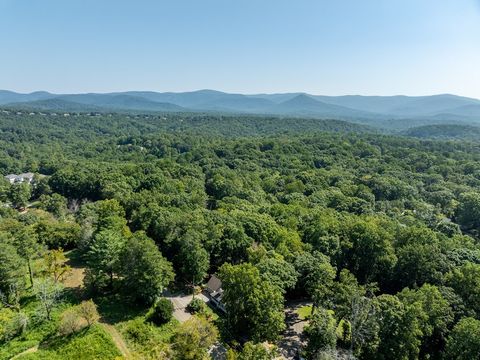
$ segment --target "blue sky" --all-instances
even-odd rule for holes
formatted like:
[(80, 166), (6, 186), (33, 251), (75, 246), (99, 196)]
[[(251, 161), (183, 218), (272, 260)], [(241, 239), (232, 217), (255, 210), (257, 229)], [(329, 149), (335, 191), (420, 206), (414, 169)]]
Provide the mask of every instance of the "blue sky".
[(55, 92), (100, 92), (132, 90), (180, 91), (208, 88), (232, 92), (252, 93), (301, 91), (327, 95), (358, 94), (371, 95), (452, 93), (480, 98), (480, 0), (170, 0), (0, 0), (0, 88), (24, 92), (43, 90)]

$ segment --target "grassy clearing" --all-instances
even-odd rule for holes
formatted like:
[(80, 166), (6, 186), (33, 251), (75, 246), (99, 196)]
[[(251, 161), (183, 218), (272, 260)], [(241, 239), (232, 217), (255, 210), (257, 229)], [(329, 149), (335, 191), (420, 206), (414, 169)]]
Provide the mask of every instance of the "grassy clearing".
[(38, 310), (40, 305), (35, 296), (29, 291), (21, 298), (21, 306), (22, 312), (28, 316), (29, 320), (29, 324), (26, 331), (22, 334), (4, 343), (0, 344), (0, 360), (6, 360), (30, 348), (41, 344), (48, 341), (56, 336), (61, 313), (77, 303), (76, 300), (71, 297), (67, 291), (63, 297), (62, 301), (55, 309), (52, 313), (52, 320), (48, 321), (40, 318)]
[(144, 315), (137, 318), (117, 324), (116, 327), (120, 332), (130, 348), (142, 358), (150, 360), (162, 358), (165, 353), (168, 352), (170, 342), (179, 324), (177, 320), (173, 319), (169, 322), (160, 326), (157, 326), (147, 321)]
[(121, 355), (110, 337), (100, 325), (95, 325), (79, 332), (73, 335), (65, 337), (57, 337), (46, 343), (41, 344), (37, 352), (26, 354), (17, 358), (21, 360), (75, 360), (79, 359), (86, 360), (100, 359), (104, 360), (115, 359)]
[[(58, 337), (58, 328), (61, 313), (70, 308), (80, 303), (79, 293), (73, 289), (68, 287), (63, 290), (61, 300), (54, 309), (52, 313), (52, 320), (47, 320), (42, 318), (39, 311), (40, 307), (40, 303), (33, 292), (33, 288), (29, 287), (25, 292), (20, 300), (21, 310), (28, 317), (29, 321), (27, 328), (25, 332), (3, 343), (0, 343), (0, 360), (6, 360), (38, 345), (41, 350), (44, 345), (49, 343)], [(42, 257), (32, 262), (32, 266), (35, 278), (42, 276), (45, 268)], [(27, 355), (21, 356), (24, 359)], [(29, 284), (29, 279), (27, 279), (27, 284)]]
[(301, 307), (296, 311), (298, 315), (301, 320), (306, 320), (312, 313), (312, 307), (310, 304), (309, 306), (305, 306)]

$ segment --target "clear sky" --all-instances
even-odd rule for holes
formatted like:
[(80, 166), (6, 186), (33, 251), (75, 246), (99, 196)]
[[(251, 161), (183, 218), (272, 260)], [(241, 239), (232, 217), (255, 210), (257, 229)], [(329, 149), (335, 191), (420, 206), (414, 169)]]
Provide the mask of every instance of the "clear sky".
[(0, 0), (0, 88), (23, 92), (46, 90), (54, 92), (101, 92), (131, 90), (184, 91), (208, 88), (243, 93), (303, 91), (318, 94), (335, 95), (346, 94), (383, 95), (400, 94), (415, 95), (450, 93), (480, 98), (480, 0), (161, 0)]

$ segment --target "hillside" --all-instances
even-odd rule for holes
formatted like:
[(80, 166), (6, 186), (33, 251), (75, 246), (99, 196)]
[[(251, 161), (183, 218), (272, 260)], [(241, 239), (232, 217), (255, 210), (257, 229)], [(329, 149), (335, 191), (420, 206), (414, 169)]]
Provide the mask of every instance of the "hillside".
[(467, 125), (453, 124), (436, 124), (434, 125), (429, 125), (411, 128), (403, 132), (404, 135), (421, 138), (451, 139), (460, 139), (480, 141), (480, 127)]
[(6, 108), (23, 110), (21, 109), (30, 110), (54, 111), (69, 112), (83, 112), (100, 111), (104, 111), (107, 109), (91, 104), (84, 104), (70, 101), (59, 98), (50, 98), (50, 99), (25, 102), (17, 102), (11, 103), (4, 105)]
[(319, 101), (308, 95), (305, 94), (301, 94), (293, 98), (285, 101), (267, 110), (273, 113), (303, 116), (333, 117), (348, 118), (357, 118), (370, 115), (362, 111), (355, 110), (341, 106), (334, 105)]

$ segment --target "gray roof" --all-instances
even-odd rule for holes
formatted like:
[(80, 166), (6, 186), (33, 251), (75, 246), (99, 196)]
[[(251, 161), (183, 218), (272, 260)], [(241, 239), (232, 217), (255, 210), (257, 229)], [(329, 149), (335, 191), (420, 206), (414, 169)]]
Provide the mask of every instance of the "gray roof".
[(216, 275), (212, 275), (207, 284), (207, 290), (210, 292), (216, 292), (220, 290), (222, 286), (222, 282), (221, 281)]

